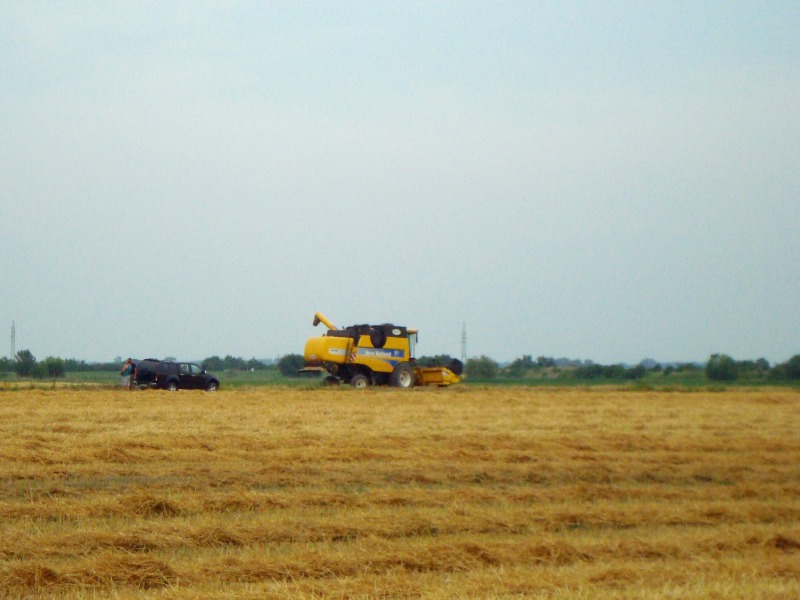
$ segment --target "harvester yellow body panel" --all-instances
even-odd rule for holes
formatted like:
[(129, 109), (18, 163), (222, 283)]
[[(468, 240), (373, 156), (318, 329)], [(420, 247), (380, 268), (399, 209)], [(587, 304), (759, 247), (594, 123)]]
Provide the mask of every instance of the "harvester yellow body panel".
[(409, 348), (408, 339), (389, 337), (381, 348), (376, 348), (372, 343), (369, 335), (358, 335), (356, 340), (350, 337), (327, 336), (322, 336), (309, 338), (305, 345), (304, 356), (307, 364), (319, 363), (348, 364), (362, 365), (375, 372), (390, 374), (398, 363), (409, 360)]
[(352, 339), (341, 337), (324, 337), (312, 337), (306, 343), (304, 355), (307, 362), (313, 361), (322, 362), (343, 363), (347, 361), (352, 345)]
[(407, 339), (396, 337), (387, 337), (385, 344), (380, 348), (374, 347), (369, 336), (361, 335), (353, 354), (353, 362), (366, 366), (375, 372), (390, 373), (398, 363), (409, 360), (409, 345)]

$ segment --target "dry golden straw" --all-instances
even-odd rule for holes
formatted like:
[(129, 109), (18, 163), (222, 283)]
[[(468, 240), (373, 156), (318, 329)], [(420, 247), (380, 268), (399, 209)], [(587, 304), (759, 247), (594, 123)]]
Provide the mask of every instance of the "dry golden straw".
[(443, 390), (258, 389), (215, 393), (97, 390), (0, 390), (0, 596), (11, 598), (495, 598), (800, 598), (800, 393), (784, 389), (684, 393), (515, 388), (481, 389), (463, 387)]

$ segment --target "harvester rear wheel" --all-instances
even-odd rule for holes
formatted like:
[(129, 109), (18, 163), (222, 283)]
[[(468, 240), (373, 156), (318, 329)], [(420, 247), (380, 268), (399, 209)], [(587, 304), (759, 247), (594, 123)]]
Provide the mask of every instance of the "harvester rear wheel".
[(395, 387), (405, 388), (409, 388), (413, 386), (415, 381), (415, 376), (413, 366), (407, 362), (403, 362), (396, 365), (390, 376), (390, 384)]
[(354, 388), (359, 389), (366, 389), (369, 385), (369, 380), (364, 374), (358, 373), (352, 376), (350, 381), (350, 385)]

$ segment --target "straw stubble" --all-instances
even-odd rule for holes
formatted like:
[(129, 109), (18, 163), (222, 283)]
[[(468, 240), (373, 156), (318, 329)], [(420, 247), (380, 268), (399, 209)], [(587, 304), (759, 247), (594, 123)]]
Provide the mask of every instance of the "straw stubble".
[(21, 390), (0, 392), (0, 589), (6, 597), (55, 596), (62, 598), (135, 597), (192, 598), (447, 597), (650, 598), (780, 598), (800, 596), (800, 441), (794, 425), (800, 421), (800, 396), (792, 389), (686, 393), (514, 388), (480, 389), (462, 387), (446, 390), (253, 389), (212, 394), (89, 390)]

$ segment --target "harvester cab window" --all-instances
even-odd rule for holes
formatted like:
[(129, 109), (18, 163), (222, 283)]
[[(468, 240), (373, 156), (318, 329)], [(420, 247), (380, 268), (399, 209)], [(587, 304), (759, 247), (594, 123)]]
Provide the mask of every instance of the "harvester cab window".
[(409, 358), (415, 358), (415, 347), (417, 339), (417, 333), (408, 333), (409, 351)]

